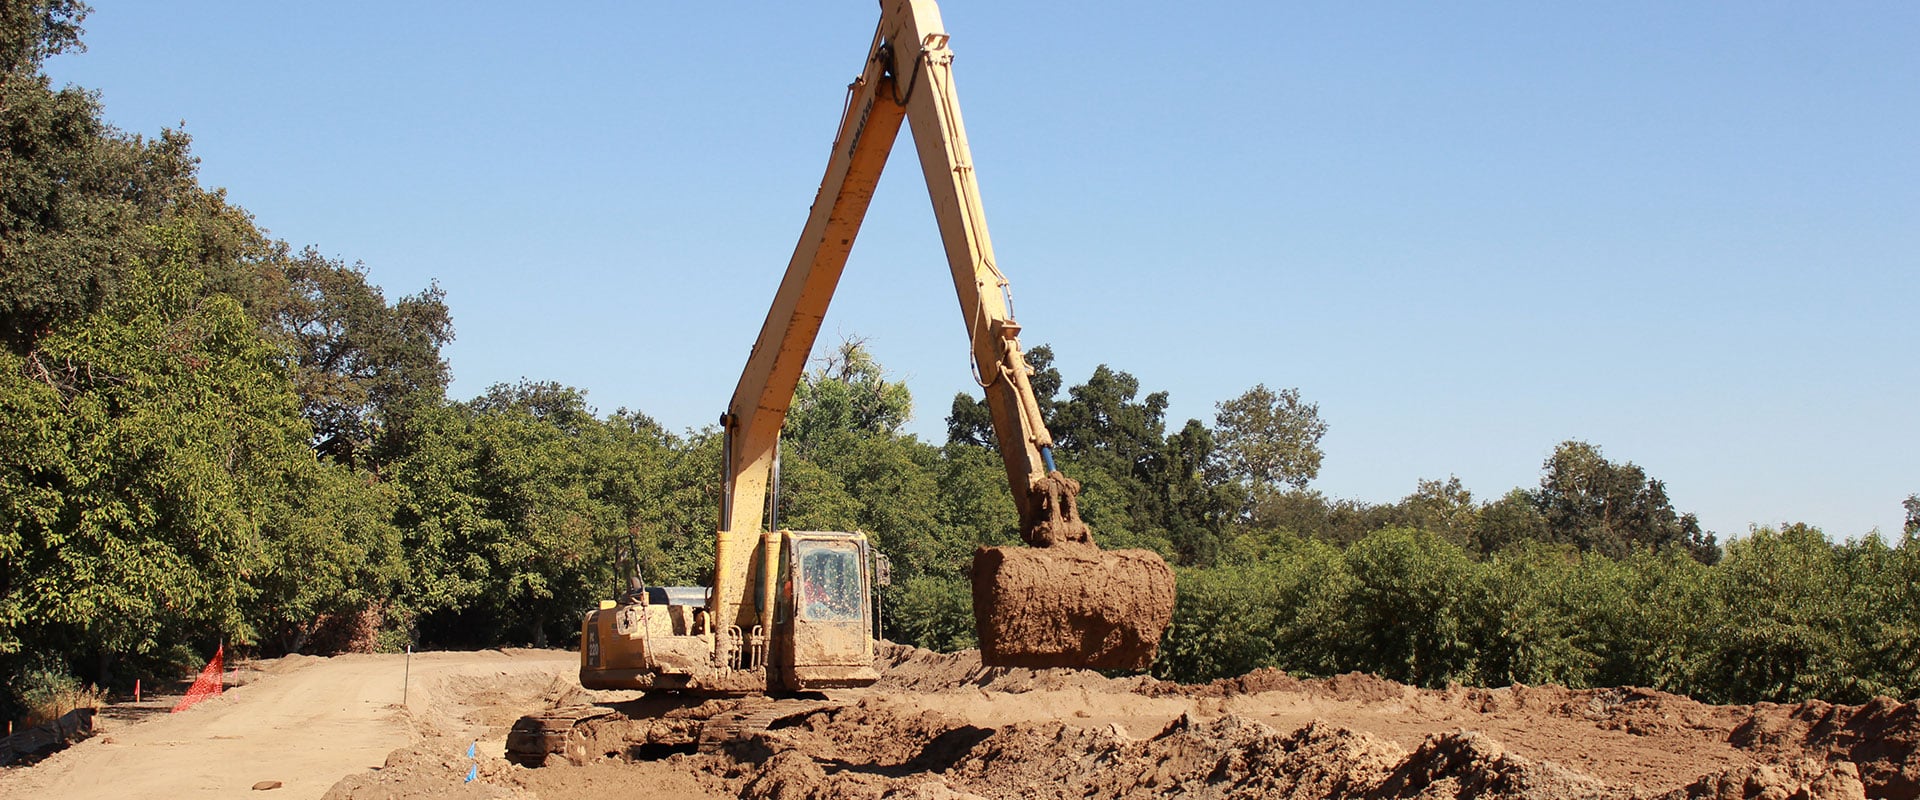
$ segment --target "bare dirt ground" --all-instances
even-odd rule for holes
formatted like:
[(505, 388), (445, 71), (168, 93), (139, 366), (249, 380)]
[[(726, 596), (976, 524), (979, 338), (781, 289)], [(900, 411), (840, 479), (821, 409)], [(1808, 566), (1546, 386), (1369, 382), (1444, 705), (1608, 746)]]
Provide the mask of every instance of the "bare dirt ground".
[[(1360, 674), (1306, 681), (1267, 671), (1196, 687), (1070, 671), (982, 668), (977, 656), (888, 648), (882, 682), (872, 688), (781, 700), (693, 700), (580, 690), (572, 677), (575, 655), (557, 650), (416, 655), (410, 704), (397, 707), (399, 656), (267, 661), (249, 684), (187, 713), (129, 723), (109, 721), (106, 732), (40, 764), (0, 774), (0, 796), (194, 796), (622, 798), (955, 798), (1180, 797), (1207, 798), (1920, 798), (1920, 712), (1913, 703), (1712, 706), (1651, 690), (1535, 688), (1419, 690)], [(585, 723), (569, 755), (529, 769), (503, 758), (507, 730), (520, 715), (586, 704), (620, 712)], [(704, 750), (695, 743), (714, 720), (755, 719), (745, 730)], [(283, 780), (285, 787), (254, 796), (248, 787), (261, 780)]]
[[(178, 714), (166, 713), (177, 697), (107, 708), (96, 720), (97, 734), (32, 766), (0, 769), (0, 797), (118, 798), (231, 797), (319, 798), (343, 776), (383, 766), (390, 752), (430, 737), (478, 736), (509, 723), (521, 712), (505, 710), (542, 702), (547, 685), (573, 685), (578, 655), (566, 651), (515, 651), (415, 653), (402, 707), (406, 657), (399, 655), (294, 656), (249, 664), (239, 669), (225, 693)], [(253, 784), (279, 780), (283, 787), (265, 792), (251, 790)]]

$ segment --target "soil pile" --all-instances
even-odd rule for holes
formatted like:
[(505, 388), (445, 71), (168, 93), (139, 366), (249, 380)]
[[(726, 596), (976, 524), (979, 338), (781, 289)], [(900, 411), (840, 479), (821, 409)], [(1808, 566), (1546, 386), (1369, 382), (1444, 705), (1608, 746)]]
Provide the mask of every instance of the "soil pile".
[(729, 747), (724, 754), (681, 759), (686, 767), (721, 776), (738, 796), (771, 800), (801, 800), (813, 798), (974, 797), (1042, 798), (1127, 797), (1311, 798), (1345, 797), (1574, 798), (1622, 796), (1596, 778), (1509, 753), (1489, 738), (1468, 732), (1435, 735), (1412, 750), (1378, 736), (1317, 722), (1287, 733), (1232, 714), (1204, 721), (1184, 716), (1153, 736), (1136, 740), (1120, 727), (1080, 728), (1062, 723), (1017, 724), (997, 729), (981, 728), (960, 719), (872, 698), (859, 704), (817, 712)]
[(325, 798), (397, 799), (402, 798), (489, 798), (514, 796), (510, 786), (514, 767), (504, 759), (502, 748), (490, 743), (528, 709), (565, 707), (594, 701), (570, 675), (553, 672), (497, 672), (490, 674), (458, 673), (425, 681), (424, 691), (433, 700), (418, 711), (406, 715), (416, 741), (389, 753), (379, 769), (343, 777), (326, 792)]
[(942, 653), (882, 641), (877, 647), (875, 667), (882, 673), (873, 690), (920, 693), (987, 691), (1014, 694), (1072, 689), (1107, 693), (1128, 692), (1163, 683), (1144, 676), (1110, 678), (1090, 670), (1048, 669), (984, 666), (978, 650)]
[(1638, 800), (1769, 798), (1832, 800), (1920, 797), (1920, 726), (1913, 704), (1714, 706), (1639, 687), (1571, 691), (1558, 686), (1425, 690), (1362, 674), (1303, 680), (1269, 669), (1203, 685), (1178, 685), (1141, 677), (1111, 678), (1093, 672), (983, 666), (977, 653), (942, 654), (888, 645), (879, 654), (884, 678), (871, 689), (837, 694), (708, 753), (693, 747), (700, 721), (755, 701), (717, 701), (650, 712), (630, 703), (631, 717), (596, 724), (574, 766), (503, 774), (501, 784), (549, 797), (571, 797), (564, 774), (612, 766), (661, 770), (697, 783), (684, 796), (732, 796), (786, 800), (805, 798), (1151, 798), (1631, 798)]

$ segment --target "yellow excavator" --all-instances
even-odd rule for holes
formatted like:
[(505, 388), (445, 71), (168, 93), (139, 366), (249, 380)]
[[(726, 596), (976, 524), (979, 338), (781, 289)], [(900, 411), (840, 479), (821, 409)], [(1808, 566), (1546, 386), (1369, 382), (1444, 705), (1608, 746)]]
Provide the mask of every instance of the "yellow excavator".
[(764, 515), (771, 483), (777, 499), (779, 437), (790, 403), (875, 188), (903, 122), (910, 123), (1014, 499), (1026, 547), (979, 548), (972, 569), (974, 612), (984, 663), (1003, 666), (1141, 669), (1150, 663), (1171, 617), (1174, 599), (1173, 573), (1159, 555), (1143, 550), (1100, 551), (1078, 513), (1079, 484), (1054, 468), (1051, 437), (1041, 419), (1007, 299), (1008, 281), (996, 268), (954, 87), (948, 38), (933, 0), (881, 0), (881, 17), (860, 76), (852, 84), (825, 175), (800, 239), (721, 424), (724, 478), (713, 577), (710, 587), (634, 587), (618, 600), (604, 602), (582, 620), (580, 680), (586, 688), (669, 690), (701, 694), (736, 695), (864, 686), (874, 682), (874, 556), (864, 533), (784, 531)]

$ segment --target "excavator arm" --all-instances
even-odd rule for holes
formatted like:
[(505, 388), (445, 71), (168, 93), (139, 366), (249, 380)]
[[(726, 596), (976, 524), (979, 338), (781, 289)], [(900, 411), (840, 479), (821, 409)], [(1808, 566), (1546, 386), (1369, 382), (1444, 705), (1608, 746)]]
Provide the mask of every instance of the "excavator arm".
[[(749, 598), (771, 596), (773, 579), (756, 553), (780, 432), (800, 378), (881, 174), (903, 122), (911, 126), (980, 380), (983, 386), (1025, 541), (1037, 548), (1075, 549), (1080, 559), (1103, 563), (1118, 554), (1100, 554), (1077, 513), (1078, 484), (1054, 469), (1051, 438), (1041, 418), (1008, 300), (1008, 282), (995, 263), (954, 85), (948, 38), (933, 0), (881, 0), (882, 14), (860, 76), (851, 84), (828, 165), (805, 226), (722, 422), (725, 445), (725, 478), (711, 607), (720, 623), (749, 626), (761, 615)], [(1149, 660), (1171, 613), (1172, 574), (1155, 555), (1156, 571), (1090, 577), (1150, 584), (1153, 608), (1135, 639), (1150, 638), (1145, 651)], [(1008, 608), (1024, 619), (1070, 618), (1084, 609)], [(1050, 660), (1074, 666), (1115, 664), (1070, 653)], [(1107, 633), (1058, 630), (1061, 635), (1081, 638), (1110, 634), (1111, 620), (1097, 626)], [(976, 558), (976, 614), (980, 614), (980, 560)], [(1000, 596), (989, 604), (1023, 603)]]

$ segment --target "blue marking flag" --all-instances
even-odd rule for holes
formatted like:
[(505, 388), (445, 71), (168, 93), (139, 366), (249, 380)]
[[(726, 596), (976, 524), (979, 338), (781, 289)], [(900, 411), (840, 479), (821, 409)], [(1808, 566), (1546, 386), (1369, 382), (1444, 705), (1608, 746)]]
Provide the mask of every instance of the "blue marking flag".
[(469, 772), (467, 774), (464, 782), (469, 783), (476, 779), (477, 775), (477, 764), (475, 764), (470, 766)]
[(471, 759), (476, 757), (476, 752), (477, 740), (476, 742), (471, 743), (466, 754), (467, 757)]

